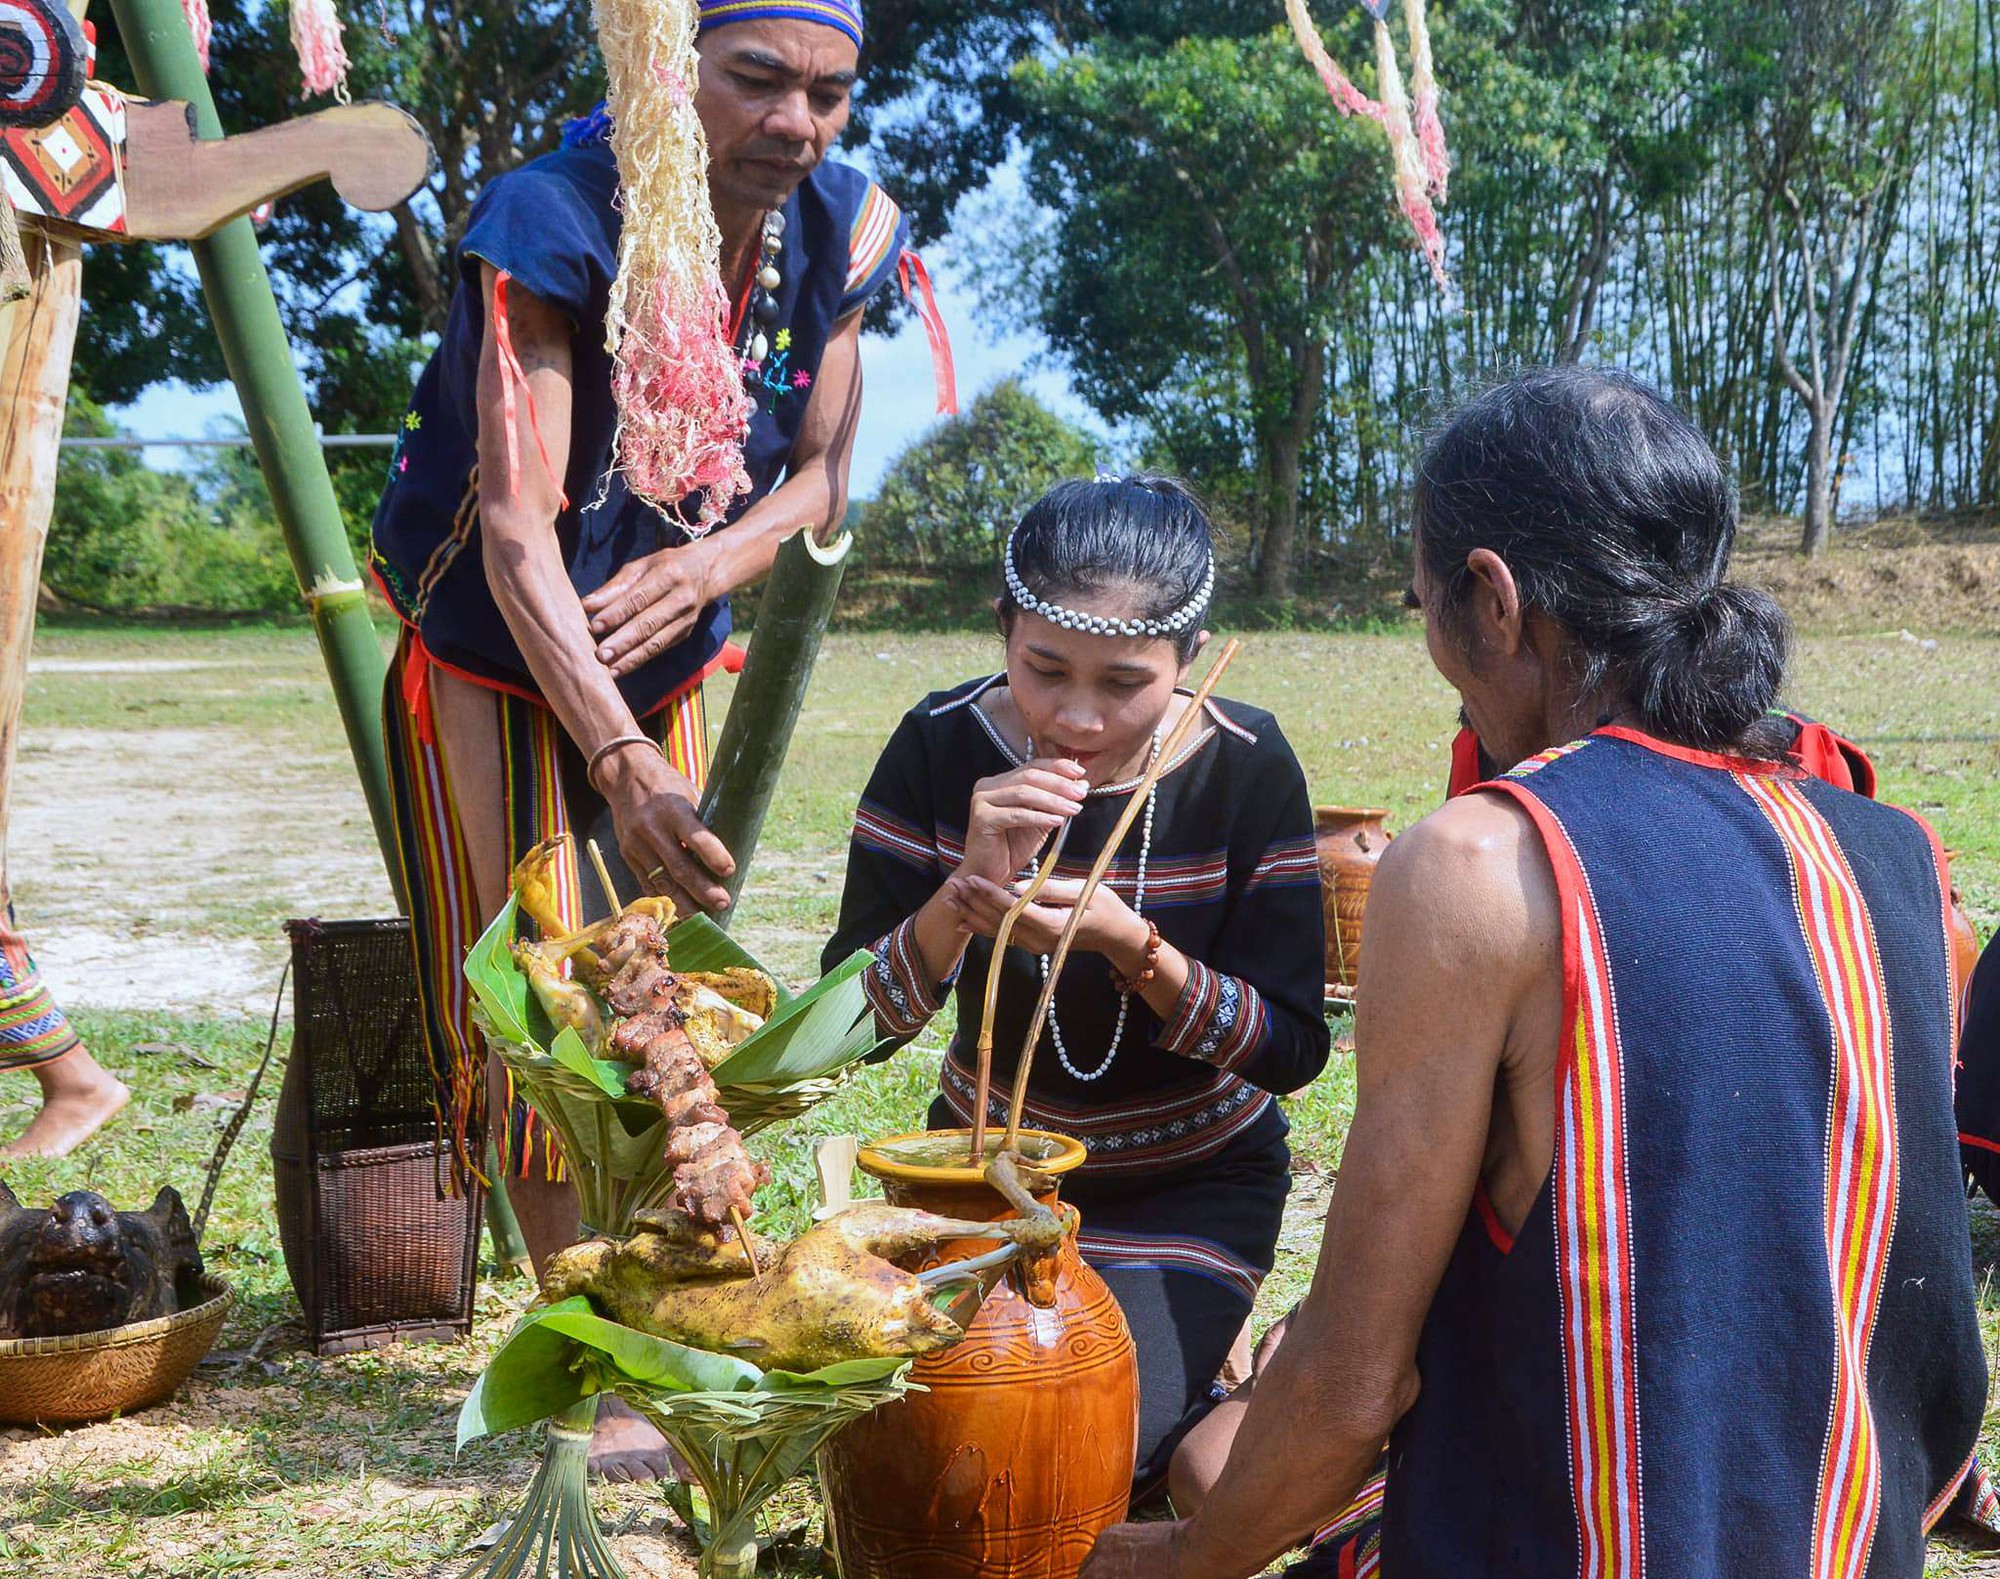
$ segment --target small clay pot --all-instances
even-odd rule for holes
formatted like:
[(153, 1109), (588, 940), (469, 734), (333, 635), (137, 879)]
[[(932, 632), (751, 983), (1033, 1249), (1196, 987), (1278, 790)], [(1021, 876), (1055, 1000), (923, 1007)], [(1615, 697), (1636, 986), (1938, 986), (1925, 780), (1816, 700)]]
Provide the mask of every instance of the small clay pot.
[(1949, 940), (1957, 966), (1957, 980), (1961, 994), (1967, 992), (1973, 971), (1978, 963), (1981, 950), (1977, 931), (1964, 905), (1963, 899), (1948, 872), (1958, 852), (1947, 850), (1945, 854), (1949, 900)]
[(1329, 995), (1337, 989), (1351, 990), (1358, 979), (1364, 913), (1374, 871), (1391, 836), (1384, 825), (1388, 812), (1384, 809), (1316, 807), (1314, 811), (1316, 848), (1322, 880), (1326, 939), (1326, 981)]
[[(832, 1543), (845, 1579), (1073, 1579), (1101, 1531), (1125, 1517), (1137, 1443), (1138, 1380), (1134, 1341), (1112, 1293), (1078, 1253), (1073, 1228), (1056, 1254), (1053, 1281), (1009, 1271), (985, 1298), (959, 1344), (917, 1361), (910, 1378), (924, 1386), (844, 1427), (820, 1452), (820, 1473)], [(890, 1202), (983, 1222), (1016, 1215), (969, 1163), (938, 1166), (900, 1162), (891, 1153), (906, 1135), (861, 1148), (859, 1166), (882, 1182)], [(1037, 1169), (1060, 1176), (1084, 1161), (1084, 1147), (1066, 1137), (1023, 1131), (1023, 1148)], [(939, 1245), (927, 1265), (992, 1249), (995, 1240)], [(954, 1134), (969, 1149), (969, 1131), (931, 1131), (931, 1138)], [(1038, 1200), (1057, 1206), (1054, 1189)]]

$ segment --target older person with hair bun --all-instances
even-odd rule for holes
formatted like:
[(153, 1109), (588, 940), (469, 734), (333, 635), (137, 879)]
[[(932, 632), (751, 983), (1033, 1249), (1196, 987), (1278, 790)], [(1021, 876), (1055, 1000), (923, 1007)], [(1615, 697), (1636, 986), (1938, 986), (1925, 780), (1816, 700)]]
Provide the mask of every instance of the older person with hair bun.
[(1218, 1410), (1175, 1468), (1181, 1522), (1117, 1527), (1100, 1539), (1083, 1579), (1239, 1579), (1319, 1531), (1303, 1573), (1418, 1579), (1650, 1575), (1715, 1579), (1920, 1578), (1927, 1531), (1969, 1483), (1987, 1390), (1952, 1109), (1954, 1018), (1942, 854), (1922, 820), (1811, 776), (1786, 753), (1796, 729), (1772, 714), (1784, 678), (1789, 626), (1769, 597), (1727, 580), (1737, 499), (1710, 447), (1677, 410), (1632, 377), (1571, 367), (1521, 374), (1471, 401), (1428, 448), (1414, 490), (1415, 583), (1429, 650), (1497, 773), (1396, 839), (1374, 879), (1358, 997), (1358, 1099), (1311, 1291), (1239, 1403)]

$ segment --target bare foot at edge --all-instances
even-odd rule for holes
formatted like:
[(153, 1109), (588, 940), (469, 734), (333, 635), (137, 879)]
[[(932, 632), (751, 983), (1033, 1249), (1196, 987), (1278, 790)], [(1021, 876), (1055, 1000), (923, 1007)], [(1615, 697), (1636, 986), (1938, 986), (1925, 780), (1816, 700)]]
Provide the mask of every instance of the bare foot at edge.
[(21, 1135), (0, 1147), (0, 1160), (62, 1157), (84, 1143), (129, 1102), (132, 1092), (120, 1081), (81, 1053), (88, 1067), (64, 1071), (66, 1078), (59, 1081), (44, 1081), (44, 1100), (41, 1110)]
[(589, 1454), (589, 1469), (610, 1482), (634, 1483), (688, 1478), (679, 1472), (677, 1459), (658, 1430), (615, 1397), (601, 1394)]

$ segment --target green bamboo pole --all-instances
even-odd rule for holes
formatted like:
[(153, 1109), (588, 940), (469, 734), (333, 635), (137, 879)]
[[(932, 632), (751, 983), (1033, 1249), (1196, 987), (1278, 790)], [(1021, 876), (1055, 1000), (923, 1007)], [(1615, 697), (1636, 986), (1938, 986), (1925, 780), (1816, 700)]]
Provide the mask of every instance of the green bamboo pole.
[(727, 926), (751, 864), (841, 580), (851, 535), (845, 532), (829, 547), (821, 547), (809, 531), (802, 531), (781, 545), (760, 602), (747, 658), (717, 742), (701, 816), (735, 858), (735, 872), (726, 883), (732, 906), (717, 919)]
[[(385, 664), (320, 445), (250, 220), (238, 217), (208, 238), (190, 243), (229, 374), (241, 399), (248, 430), (288, 548), (294, 572), (316, 630), (391, 883), (399, 887), (381, 719)], [(211, 141), (224, 135), (179, 0), (112, 0), (112, 8), (141, 93), (151, 98), (184, 101), (193, 107), (196, 136)]]

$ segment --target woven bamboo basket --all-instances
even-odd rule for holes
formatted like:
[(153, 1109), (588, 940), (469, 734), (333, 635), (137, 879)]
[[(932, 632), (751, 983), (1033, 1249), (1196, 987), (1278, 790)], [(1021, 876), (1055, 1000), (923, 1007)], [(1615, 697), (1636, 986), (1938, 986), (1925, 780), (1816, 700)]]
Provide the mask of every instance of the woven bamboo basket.
[(98, 1420), (163, 1401), (176, 1390), (215, 1343), (234, 1300), (233, 1292), (221, 1278), (204, 1276), (205, 1301), (176, 1314), (93, 1333), (45, 1338), (0, 1340), (0, 1425), (62, 1424)]

